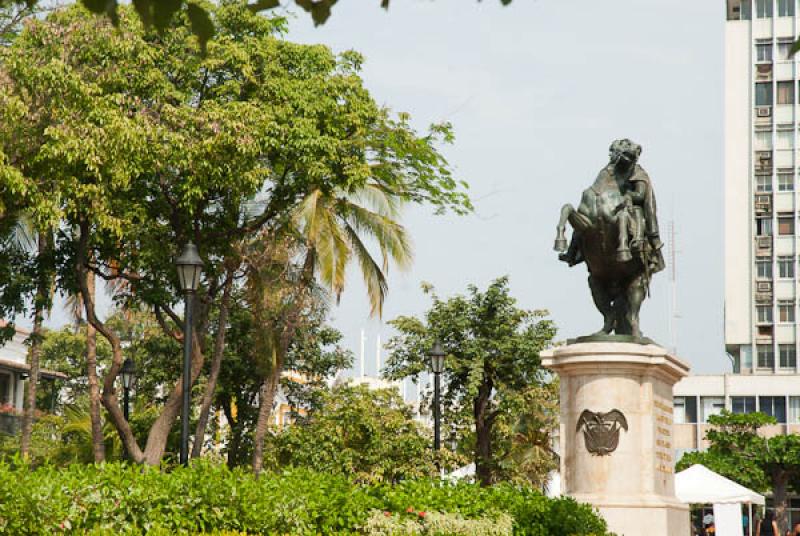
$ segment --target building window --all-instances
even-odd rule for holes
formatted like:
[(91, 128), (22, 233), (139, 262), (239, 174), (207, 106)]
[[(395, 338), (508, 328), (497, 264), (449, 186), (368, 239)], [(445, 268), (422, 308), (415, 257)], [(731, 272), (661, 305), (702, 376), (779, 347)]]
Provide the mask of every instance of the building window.
[(756, 398), (753, 396), (735, 396), (731, 398), (731, 408), (733, 413), (741, 414), (754, 413), (756, 410)]
[(777, 94), (776, 96), (777, 104), (794, 104), (794, 81), (778, 81), (776, 89)]
[(794, 268), (795, 264), (793, 256), (779, 256), (778, 260), (779, 278), (794, 278)]
[[(772, 305), (756, 305), (757, 319), (757, 324), (771, 324), (773, 319), (772, 314)], [(762, 366), (759, 360), (759, 367)], [(770, 345), (770, 349), (772, 348)]]
[(781, 149), (792, 149), (794, 146), (794, 134), (792, 130), (783, 129), (777, 131), (776, 140), (776, 148)]
[(754, 141), (756, 150), (767, 150), (772, 149), (772, 134), (771, 130), (756, 130), (754, 134)]
[(749, 346), (744, 346), (740, 347), (741, 358), (742, 364), (744, 369), (748, 370), (752, 369), (753, 364), (752, 347), (748, 345)]
[(778, 300), (778, 318), (779, 322), (784, 323), (795, 323), (795, 306), (793, 300)]
[(760, 217), (756, 219), (756, 232), (757, 236), (772, 236), (772, 217)]
[(757, 82), (755, 85), (755, 106), (772, 106), (772, 82)]
[(756, 174), (756, 192), (772, 192), (772, 176), (769, 174)]
[(765, 62), (772, 62), (772, 43), (756, 43), (756, 61), (760, 63)]
[(780, 40), (777, 44), (777, 60), (791, 60), (790, 54), (791, 48), (794, 42), (790, 40)]
[(779, 213), (777, 217), (778, 223), (778, 235), (793, 235), (795, 226), (794, 225), (794, 213)]
[(756, 0), (756, 18), (771, 18), (773, 15), (773, 0)]
[(687, 397), (681, 396), (673, 398), (674, 412), (674, 422), (680, 424), (693, 423), (697, 423), (697, 405), (696, 398), (692, 396)]
[(715, 415), (719, 415), (725, 408), (723, 397), (701, 397), (702, 419), (702, 423), (707, 423), (710, 416)]
[(756, 271), (758, 279), (772, 279), (772, 258), (768, 257), (756, 257)]
[(792, 171), (779, 171), (777, 174), (777, 187), (778, 191), (794, 191), (794, 175)]
[(779, 17), (784, 16), (794, 16), (795, 12), (795, 0), (777, 0), (777, 11)]
[(774, 369), (774, 354), (773, 347), (771, 344), (765, 345), (760, 343), (757, 347), (757, 367), (760, 369)]
[(782, 396), (759, 396), (759, 411), (765, 414), (773, 417), (780, 423), (786, 423), (786, 399)]
[(789, 397), (789, 423), (800, 423), (800, 397)]
[(779, 364), (780, 368), (789, 369), (796, 369), (796, 347), (794, 343), (791, 344), (779, 344)]

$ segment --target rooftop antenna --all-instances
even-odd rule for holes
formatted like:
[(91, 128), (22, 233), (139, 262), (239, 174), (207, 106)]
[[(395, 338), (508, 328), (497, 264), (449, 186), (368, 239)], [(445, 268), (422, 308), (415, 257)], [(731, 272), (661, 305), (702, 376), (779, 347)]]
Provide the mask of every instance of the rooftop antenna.
[(676, 233), (674, 220), (669, 221), (669, 247), (668, 251), (670, 271), (670, 284), (671, 292), (669, 321), (670, 341), (671, 351), (676, 354), (678, 344), (677, 325), (677, 321), (680, 317), (677, 307), (677, 270), (676, 266), (677, 254)]

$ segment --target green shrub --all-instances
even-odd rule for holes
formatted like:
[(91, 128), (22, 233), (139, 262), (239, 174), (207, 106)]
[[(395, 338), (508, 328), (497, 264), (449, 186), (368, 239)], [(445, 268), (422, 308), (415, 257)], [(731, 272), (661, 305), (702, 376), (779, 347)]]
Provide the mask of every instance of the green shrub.
[(403, 535), (438, 536), (511, 536), (513, 532), (513, 519), (507, 514), (500, 514), (496, 516), (477, 519), (465, 519), (462, 515), (433, 512), (408, 512), (407, 515), (401, 514), (396, 515), (386, 511), (374, 511), (364, 526), (364, 532), (371, 536), (399, 536)]
[[(448, 484), (437, 480), (406, 481), (396, 485), (360, 485), (345, 477), (299, 470), (263, 474), (258, 480), (248, 471), (202, 462), (168, 471), (157, 468), (114, 463), (95, 465), (74, 464), (64, 468), (45, 466), (33, 468), (15, 459), (14, 463), (0, 462), (0, 534), (30, 535), (67, 533), (101, 535), (234, 534), (348, 534), (369, 532), (372, 511), (387, 512), (399, 519), (404, 515), (430, 534), (449, 533), (455, 534), (490, 533), (475, 527), (508, 527), (513, 522), (513, 534), (541, 536), (606, 535), (605, 523), (586, 505), (580, 505), (569, 499), (549, 499), (529, 488), (500, 485), (485, 489), (469, 483)], [(421, 521), (406, 511), (428, 513)]]

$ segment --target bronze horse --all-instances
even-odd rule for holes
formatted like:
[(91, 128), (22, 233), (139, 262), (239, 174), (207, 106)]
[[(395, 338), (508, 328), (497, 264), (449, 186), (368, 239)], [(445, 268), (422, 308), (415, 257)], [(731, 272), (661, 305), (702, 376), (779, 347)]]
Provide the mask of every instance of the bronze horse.
[[(577, 209), (568, 203), (562, 208), (554, 248), (561, 254), (560, 259), (573, 265), (586, 261), (589, 273), (589, 284), (594, 302), (604, 319), (603, 328), (594, 335), (629, 335), (637, 339), (642, 338), (639, 322), (639, 314), (642, 303), (648, 294), (650, 276), (664, 267), (655, 217), (655, 203), (649, 179), (644, 171), (636, 162), (641, 151), (639, 146), (627, 140), (619, 140), (611, 146), (611, 163), (600, 172), (593, 185), (583, 192), (581, 202)], [(564, 230), (568, 220), (574, 229), (571, 243), (568, 249)]]

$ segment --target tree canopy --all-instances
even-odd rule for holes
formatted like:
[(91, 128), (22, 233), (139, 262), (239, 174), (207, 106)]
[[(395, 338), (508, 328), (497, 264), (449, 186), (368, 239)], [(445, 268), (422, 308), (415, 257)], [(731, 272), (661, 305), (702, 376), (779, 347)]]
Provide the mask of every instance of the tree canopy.
[(800, 434), (780, 434), (769, 437), (759, 432), (763, 427), (776, 424), (775, 419), (762, 413), (734, 414), (726, 411), (721, 414), (709, 417), (710, 428), (706, 433), (706, 438), (712, 445), (704, 452), (688, 452), (682, 456), (675, 469), (681, 470), (695, 464), (700, 464), (749, 488), (763, 493), (772, 492), (777, 523), (782, 534), (788, 529), (788, 489), (800, 490)]
[[(423, 135), (412, 129), (408, 114), (396, 114), (374, 102), (358, 74), (363, 58), (353, 51), (335, 55), (327, 47), (292, 44), (282, 39), (285, 21), (252, 13), (242, 2), (229, 1), (205, 8), (213, 14), (218, 34), (203, 54), (192, 32), (192, 16), (189, 8), (177, 11), (169, 33), (143, 25), (133, 7), (119, 7), (117, 26), (77, 5), (52, 11), (44, 20), (31, 19), (9, 47), (0, 50), (0, 221), (7, 229), (23, 213), (38, 232), (51, 230), (55, 237), (46, 257), (27, 254), (6, 240), (0, 242), (0, 255), (14, 261), (25, 276), (0, 280), (0, 314), (9, 318), (22, 310), (44, 275), (57, 270), (57, 290), (82, 296), (89, 322), (110, 344), (112, 357), (102, 382), (102, 401), (134, 460), (159, 463), (169, 430), (178, 413), (181, 387), (176, 377), (142, 450), (122, 416), (114, 384), (123, 360), (122, 332), (100, 319), (87, 283), (95, 276), (111, 284), (117, 306), (152, 313), (163, 333), (179, 342), (183, 335), (179, 313), (183, 300), (172, 258), (186, 241), (198, 243), (204, 263), (203, 280), (195, 301), (196, 334), (192, 366), (195, 379), (211, 346), (209, 334), (225, 290), (234, 279), (258, 286), (259, 270), (239, 270), (254, 248), (274, 253), (286, 239), (298, 246), (279, 254), (290, 273), (303, 268), (291, 264), (316, 247), (318, 258), (371, 260), (360, 237), (374, 237), (388, 260), (401, 245), (396, 223), (379, 208), (372, 212), (342, 201), (370, 190), (395, 204), (422, 203), (438, 211), (466, 212), (471, 208), (462, 183), (454, 179), (438, 147), (453, 138), (449, 124), (434, 125)], [(338, 238), (330, 241), (296, 226), (298, 209), (317, 191), (336, 209), (325, 213), (340, 220), (331, 227), (354, 243), (349, 254)], [(370, 292), (382, 299), (386, 282), (377, 279)], [(324, 257), (324, 247), (336, 247), (335, 255)], [(284, 329), (287, 348), (294, 329)], [(338, 260), (326, 264), (343, 269)]]
[[(389, 322), (400, 334), (387, 342), (390, 353), (385, 373), (391, 379), (411, 377), (419, 381), (419, 375), (428, 368), (427, 355), (435, 340), (439, 340), (446, 354), (442, 398), (445, 425), (452, 430), (454, 440), (468, 446), (475, 463), (478, 478), (484, 485), (508, 477), (504, 472), (503, 461), (508, 462), (514, 436), (521, 429), (515, 420), (525, 413), (545, 410), (546, 406), (537, 403), (543, 392), (534, 393), (531, 389), (540, 389), (547, 381), (546, 373), (540, 364), (539, 354), (552, 340), (555, 334), (554, 323), (544, 318), (545, 312), (520, 309), (511, 295), (507, 278), (503, 277), (491, 283), (485, 292), (471, 285), (466, 296), (460, 295), (445, 299), (439, 298), (428, 285), (425, 290), (432, 295), (433, 303), (423, 319), (412, 317), (400, 317)], [(536, 418), (544, 423), (546, 417)]]

